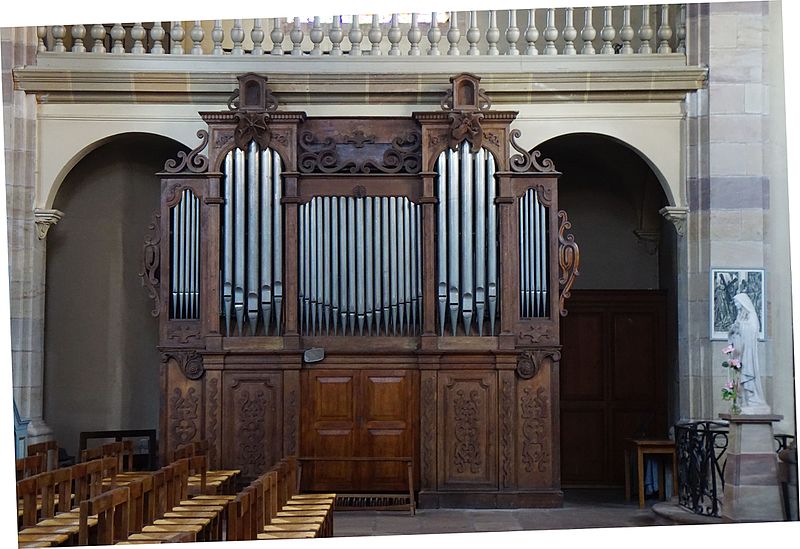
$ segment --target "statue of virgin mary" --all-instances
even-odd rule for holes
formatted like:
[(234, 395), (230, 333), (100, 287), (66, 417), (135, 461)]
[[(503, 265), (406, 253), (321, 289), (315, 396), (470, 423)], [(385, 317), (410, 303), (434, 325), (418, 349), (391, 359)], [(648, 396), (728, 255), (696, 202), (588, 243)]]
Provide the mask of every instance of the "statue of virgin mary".
[(728, 334), (728, 341), (734, 348), (732, 358), (740, 359), (741, 367), (740, 373), (742, 414), (770, 414), (770, 408), (766, 403), (761, 381), (758, 354), (758, 338), (760, 327), (758, 316), (751, 299), (746, 293), (738, 293), (733, 297), (737, 310), (737, 317)]

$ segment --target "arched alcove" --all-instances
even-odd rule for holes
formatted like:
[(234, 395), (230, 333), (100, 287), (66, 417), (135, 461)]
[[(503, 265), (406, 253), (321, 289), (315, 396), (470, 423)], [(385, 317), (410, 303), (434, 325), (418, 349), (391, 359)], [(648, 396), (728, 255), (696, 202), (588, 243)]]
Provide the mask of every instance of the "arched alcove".
[(574, 133), (553, 138), (535, 147), (563, 173), (559, 181), (559, 206), (567, 212), (581, 253), (580, 273), (567, 306), (569, 314), (562, 320), (561, 405), (562, 480), (565, 485), (620, 486), (624, 478), (623, 451), (625, 438), (640, 437), (665, 438), (673, 417), (675, 395), (676, 317), (675, 229), (658, 212), (670, 203), (659, 176), (636, 149), (611, 137), (592, 133)]
[(164, 159), (174, 157), (184, 146), (168, 138), (146, 134), (123, 134), (109, 140), (90, 152), (75, 165), (64, 180), (52, 206), (64, 212), (64, 218), (48, 234), (47, 240), (44, 381), (45, 421), (53, 428), (56, 439), (73, 456), (78, 448), (78, 436), (81, 431), (111, 429), (157, 428), (159, 419), (159, 382), (156, 320), (151, 316), (152, 304), (139, 278), (143, 240), (153, 213), (159, 206), (160, 180), (155, 174), (163, 167)]

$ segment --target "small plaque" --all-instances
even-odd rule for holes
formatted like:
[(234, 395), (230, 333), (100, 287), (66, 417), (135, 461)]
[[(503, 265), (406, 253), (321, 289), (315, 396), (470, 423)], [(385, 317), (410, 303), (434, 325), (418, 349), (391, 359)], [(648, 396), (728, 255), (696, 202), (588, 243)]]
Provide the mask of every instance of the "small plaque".
[(304, 363), (314, 363), (322, 361), (325, 357), (325, 352), (324, 348), (311, 348), (304, 351)]

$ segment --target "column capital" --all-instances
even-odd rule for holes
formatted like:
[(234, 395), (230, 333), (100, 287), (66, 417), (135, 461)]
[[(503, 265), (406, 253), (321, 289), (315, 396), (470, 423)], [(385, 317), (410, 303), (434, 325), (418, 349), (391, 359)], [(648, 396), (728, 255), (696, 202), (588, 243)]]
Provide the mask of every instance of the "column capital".
[(56, 209), (52, 209), (34, 208), (34, 221), (36, 225), (38, 239), (42, 240), (46, 238), (48, 231), (51, 226), (56, 224), (64, 217), (64, 213)]
[(682, 237), (685, 236), (686, 230), (686, 225), (689, 209), (688, 207), (667, 206), (660, 209), (659, 212), (663, 217), (672, 223), (675, 227), (677, 234)]

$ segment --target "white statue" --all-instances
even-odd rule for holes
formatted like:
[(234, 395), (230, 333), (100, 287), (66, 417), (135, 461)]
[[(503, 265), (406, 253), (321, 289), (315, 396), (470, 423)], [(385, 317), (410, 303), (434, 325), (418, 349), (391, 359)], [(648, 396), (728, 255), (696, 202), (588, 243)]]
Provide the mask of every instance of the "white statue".
[(741, 365), (740, 376), (740, 383), (741, 391), (740, 398), (742, 414), (770, 414), (770, 408), (766, 403), (761, 381), (758, 354), (758, 338), (760, 327), (757, 313), (750, 297), (744, 293), (739, 293), (734, 296), (734, 300), (737, 310), (737, 317), (728, 334), (728, 340), (734, 348), (732, 358), (739, 359)]

